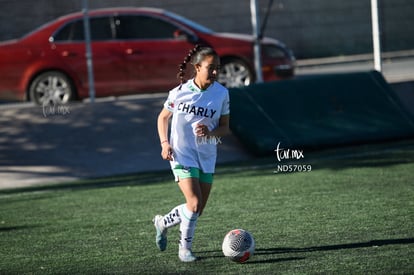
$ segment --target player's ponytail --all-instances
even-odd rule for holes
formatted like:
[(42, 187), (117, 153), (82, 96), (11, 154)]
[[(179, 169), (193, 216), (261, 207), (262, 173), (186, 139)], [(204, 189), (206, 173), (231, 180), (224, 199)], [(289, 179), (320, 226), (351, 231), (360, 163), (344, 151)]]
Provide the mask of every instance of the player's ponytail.
[(179, 66), (179, 72), (177, 76), (179, 78), (180, 82), (180, 90), (181, 88), (181, 87), (187, 80), (184, 78), (186, 69), (187, 67), (187, 63), (191, 62), (192, 59), (194, 54), (199, 50), (201, 46), (197, 44), (193, 49), (191, 49), (187, 55), (184, 60)]

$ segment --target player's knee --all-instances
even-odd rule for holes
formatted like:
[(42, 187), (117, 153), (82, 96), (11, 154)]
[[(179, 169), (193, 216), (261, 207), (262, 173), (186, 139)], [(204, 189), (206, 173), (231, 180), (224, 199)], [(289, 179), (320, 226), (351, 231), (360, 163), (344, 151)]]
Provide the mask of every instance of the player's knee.
[(187, 202), (187, 207), (190, 211), (194, 213), (198, 213), (202, 210), (201, 207), (201, 203), (198, 199), (194, 199)]

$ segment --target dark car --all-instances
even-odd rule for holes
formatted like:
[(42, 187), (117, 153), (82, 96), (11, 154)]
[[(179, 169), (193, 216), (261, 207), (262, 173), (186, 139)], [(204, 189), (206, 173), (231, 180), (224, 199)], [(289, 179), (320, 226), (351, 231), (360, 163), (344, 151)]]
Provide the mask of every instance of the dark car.
[[(196, 44), (208, 45), (214, 48), (221, 58), (221, 69), (218, 80), (227, 87), (235, 87), (252, 84), (256, 80), (253, 59), (253, 37), (249, 35), (222, 33), (216, 33), (209, 29), (178, 15), (164, 10), (151, 8), (110, 8), (89, 11), (92, 44), (94, 81), (97, 97), (154, 92), (166, 92), (178, 84), (176, 76), (179, 65), (189, 50)], [(89, 96), (88, 78), (85, 53), (83, 13), (79, 12), (64, 16), (46, 24), (20, 39), (7, 41), (0, 43), (0, 99), (30, 100), (39, 104), (56, 103), (61, 104), (73, 99), (85, 98)], [(263, 79), (267, 81), (288, 78), (294, 75), (294, 57), (290, 50), (277, 40), (265, 38), (262, 41), (262, 63)]]

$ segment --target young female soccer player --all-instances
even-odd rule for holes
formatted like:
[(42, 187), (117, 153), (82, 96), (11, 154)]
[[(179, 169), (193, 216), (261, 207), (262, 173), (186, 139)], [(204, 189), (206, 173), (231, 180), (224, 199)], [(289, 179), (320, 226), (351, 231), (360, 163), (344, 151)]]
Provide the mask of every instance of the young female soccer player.
[[(217, 54), (212, 48), (196, 46), (188, 55), (180, 66), (180, 71), (178, 75), (181, 81), (179, 86), (171, 90), (162, 110), (159, 115), (157, 125), (162, 150), (161, 155), (163, 159), (169, 161), (176, 181), (184, 196), (185, 203), (177, 206), (164, 216), (158, 215), (153, 220), (156, 230), (156, 244), (161, 251), (165, 251), (167, 244), (167, 229), (179, 224), (180, 228), (179, 257), (182, 262), (191, 262), (197, 260), (192, 251), (192, 243), (198, 217), (202, 214), (207, 202), (213, 182), (213, 174), (215, 170), (217, 151), (216, 144), (221, 142), (221, 137), (229, 133), (229, 95), (227, 89), (215, 81), (218, 74), (220, 60)], [(184, 78), (187, 63), (191, 63), (194, 69), (194, 77), (186, 82)], [(168, 124), (172, 116), (170, 139), (168, 139)]]

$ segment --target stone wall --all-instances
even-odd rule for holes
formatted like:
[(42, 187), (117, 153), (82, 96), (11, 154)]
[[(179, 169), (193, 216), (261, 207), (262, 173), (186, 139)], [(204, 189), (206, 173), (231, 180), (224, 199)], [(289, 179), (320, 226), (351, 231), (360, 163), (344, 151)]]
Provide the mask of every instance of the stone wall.
[[(331, 0), (275, 0), (270, 15), (265, 35), (279, 39), (292, 48), (298, 58), (307, 58), (368, 53), (372, 51), (370, 0), (351, 0), (347, 1)], [(217, 31), (226, 32), (251, 33), (250, 0), (229, 0), (223, 1), (201, 0), (171, 0), (167, 1), (139, 0), (89, 0), (89, 8), (99, 8), (115, 6), (145, 6), (163, 8), (180, 14)], [(17, 1), (9, 0), (0, 0), (0, 40), (16, 38), (59, 16), (82, 9), (82, 0), (69, 0), (65, 1), (53, 0), (21, 0)], [(383, 51), (393, 51), (414, 49), (414, 36), (409, 32), (414, 26), (414, 0), (378, 0), (381, 8), (382, 41)], [(258, 0), (261, 18), (263, 19), (268, 0)]]

